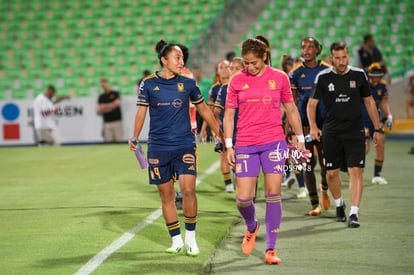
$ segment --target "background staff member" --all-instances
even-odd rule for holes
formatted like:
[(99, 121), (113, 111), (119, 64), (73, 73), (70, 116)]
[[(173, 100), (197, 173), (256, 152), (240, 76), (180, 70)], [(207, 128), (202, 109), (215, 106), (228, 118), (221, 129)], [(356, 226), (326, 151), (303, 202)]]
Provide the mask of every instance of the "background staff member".
[[(349, 54), (346, 44), (342, 42), (334, 42), (330, 48), (332, 57), (333, 67), (320, 71), (315, 80), (315, 88), (309, 100), (307, 110), (310, 127), (310, 136), (319, 141), (322, 134), (326, 173), (328, 185), (335, 200), (336, 210), (336, 222), (346, 222), (345, 205), (341, 195), (341, 180), (339, 174), (341, 165), (347, 165), (350, 177), (349, 187), (351, 207), (349, 215), (349, 227), (354, 228), (359, 227), (359, 209), (363, 187), (362, 171), (365, 164), (365, 139), (360, 102), (363, 100), (375, 129), (373, 140), (375, 145), (381, 142), (384, 138), (383, 132), (380, 125), (376, 108), (365, 73), (362, 69), (348, 66)], [(326, 114), (322, 132), (316, 124), (316, 108), (320, 98), (325, 102)]]
[(107, 143), (117, 143), (122, 142), (123, 138), (123, 130), (121, 108), (120, 109), (121, 102), (119, 92), (112, 90), (111, 89), (108, 82), (105, 78), (102, 78), (100, 82), (101, 87), (104, 93), (98, 97), (97, 111), (103, 115), (104, 124), (103, 128), (104, 140)]

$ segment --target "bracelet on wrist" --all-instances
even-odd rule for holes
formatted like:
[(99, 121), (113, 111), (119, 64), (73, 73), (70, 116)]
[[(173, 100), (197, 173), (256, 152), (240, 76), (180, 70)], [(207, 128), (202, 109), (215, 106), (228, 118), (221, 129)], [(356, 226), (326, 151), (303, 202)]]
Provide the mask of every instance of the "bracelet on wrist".
[(378, 128), (380, 129), (376, 129), (373, 131), (381, 134), (384, 134), (384, 132), (382, 128)]

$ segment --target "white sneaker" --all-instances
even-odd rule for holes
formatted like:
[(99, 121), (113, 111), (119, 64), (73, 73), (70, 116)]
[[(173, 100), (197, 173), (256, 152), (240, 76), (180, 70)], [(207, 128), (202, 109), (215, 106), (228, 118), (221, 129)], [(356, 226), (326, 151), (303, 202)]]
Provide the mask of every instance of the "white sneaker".
[(306, 187), (303, 187), (299, 188), (299, 193), (297, 194), (297, 198), (302, 199), (306, 198), (308, 196), (308, 192)]
[(291, 187), (293, 184), (295, 180), (291, 177), (287, 178), (284, 178), (286, 179), (282, 182), (281, 186), (284, 187)]
[(226, 184), (225, 192), (228, 193), (233, 193), (234, 192), (234, 188), (233, 184), (228, 184), (227, 186)]
[(183, 241), (181, 237), (181, 235), (177, 235), (172, 238), (172, 242), (173, 242), (171, 247), (167, 249), (166, 250), (167, 253), (176, 254), (180, 252), (184, 245)]
[(187, 252), (187, 255), (192, 256), (197, 256), (201, 253), (200, 252), (199, 248), (195, 239), (195, 231), (190, 231), (186, 230), (186, 235), (185, 240)]
[(379, 176), (375, 176), (374, 178), (373, 176), (371, 183), (374, 184), (384, 185), (388, 184), (387, 180), (384, 178)]

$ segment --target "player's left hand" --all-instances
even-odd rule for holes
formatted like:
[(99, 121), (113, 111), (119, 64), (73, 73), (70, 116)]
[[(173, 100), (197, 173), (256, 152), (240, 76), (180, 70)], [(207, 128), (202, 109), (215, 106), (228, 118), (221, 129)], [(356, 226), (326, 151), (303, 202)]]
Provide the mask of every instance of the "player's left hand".
[(138, 139), (134, 138), (130, 138), (128, 141), (130, 151), (131, 150), (132, 151), (136, 151), (137, 149)]
[(298, 147), (296, 148), (302, 151), (306, 149), (305, 144), (306, 143), (301, 142), (297, 142), (297, 144), (294, 144)]

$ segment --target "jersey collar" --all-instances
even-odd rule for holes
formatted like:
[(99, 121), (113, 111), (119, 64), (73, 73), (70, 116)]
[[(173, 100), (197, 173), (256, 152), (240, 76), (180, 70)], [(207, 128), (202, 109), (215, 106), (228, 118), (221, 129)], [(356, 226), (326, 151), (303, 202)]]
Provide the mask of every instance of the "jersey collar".
[[(348, 64), (347, 69), (343, 74), (344, 75), (348, 73), (350, 69), (350, 67)], [(331, 68), (331, 70), (332, 72), (336, 74), (338, 73), (335, 71), (333, 65)]]

